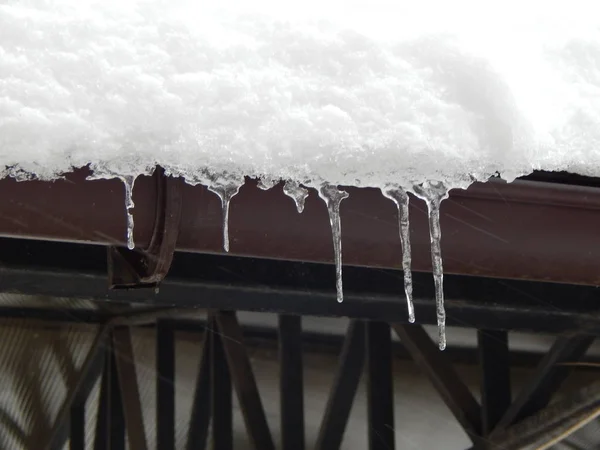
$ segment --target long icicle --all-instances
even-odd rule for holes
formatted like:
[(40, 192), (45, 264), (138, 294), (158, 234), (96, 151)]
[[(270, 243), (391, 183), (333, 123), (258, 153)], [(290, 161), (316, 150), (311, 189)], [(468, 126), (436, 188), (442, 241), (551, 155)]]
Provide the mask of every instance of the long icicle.
[(329, 215), (333, 241), (335, 265), (336, 265), (336, 282), (337, 300), (339, 303), (343, 302), (342, 265), (342, 252), (341, 233), (340, 202), (349, 196), (347, 192), (340, 190), (335, 186), (324, 183), (319, 190), (319, 195), (326, 203)]
[(409, 220), (409, 196), (401, 187), (391, 187), (381, 190), (384, 196), (394, 201), (398, 209), (398, 214), (399, 232), (402, 249), (402, 262), (404, 278), (404, 287), (406, 298), (408, 313), (408, 318), (410, 323), (415, 323), (415, 316), (413, 300), (413, 292), (411, 266), (411, 250)]
[(428, 209), (431, 248), (432, 266), (435, 286), (436, 304), (437, 319), (439, 338), (439, 346), (440, 350), (444, 350), (446, 346), (445, 326), (446, 318), (444, 303), (443, 280), (443, 270), (441, 248), (440, 203), (448, 197), (448, 190), (444, 184), (440, 182), (426, 182), (419, 186), (414, 187), (415, 194), (426, 202)]
[(208, 185), (208, 190), (216, 194), (220, 198), (222, 206), (223, 226), (223, 246), (225, 251), (229, 253), (229, 234), (228, 227), (229, 217), (230, 201), (239, 191), (243, 183), (233, 182), (221, 183), (217, 182)]
[(119, 179), (124, 183), (125, 191), (125, 206), (127, 217), (127, 229), (126, 233), (127, 241), (127, 247), (131, 250), (133, 250), (135, 246), (134, 239), (134, 220), (132, 210), (135, 206), (132, 195), (135, 182), (137, 176), (126, 175), (128, 176), (119, 176)]

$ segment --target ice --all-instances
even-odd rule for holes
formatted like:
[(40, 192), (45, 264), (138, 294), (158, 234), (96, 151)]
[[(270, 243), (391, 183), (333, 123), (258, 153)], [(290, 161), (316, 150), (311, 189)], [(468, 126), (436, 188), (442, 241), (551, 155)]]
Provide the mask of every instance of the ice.
[(335, 186), (328, 184), (323, 184), (318, 191), (320, 196), (325, 202), (327, 206), (332, 233), (334, 253), (334, 257), (336, 269), (336, 282), (337, 300), (339, 303), (343, 302), (342, 264), (342, 249), (341, 232), (340, 205), (341, 201), (348, 198), (349, 194), (345, 191), (340, 190)]
[(268, 178), (260, 178), (258, 181), (257, 185), (259, 189), (264, 190), (268, 190), (274, 187), (278, 182), (279, 181), (274, 179)]
[(210, 191), (214, 193), (220, 198), (222, 206), (223, 226), (223, 246), (225, 251), (229, 253), (229, 212), (231, 199), (236, 195), (237, 195), (242, 185), (242, 183), (226, 179), (218, 179), (218, 180), (210, 182), (207, 186)]
[(429, 181), (414, 187), (415, 194), (426, 202), (428, 209), (431, 247), (431, 253), (433, 274), (435, 287), (437, 321), (439, 336), (439, 346), (440, 350), (444, 350), (446, 346), (445, 326), (446, 318), (444, 303), (443, 280), (443, 270), (441, 248), (440, 203), (448, 197), (448, 190), (442, 182)]
[(298, 213), (302, 213), (304, 209), (305, 201), (309, 194), (309, 191), (298, 183), (289, 179), (284, 185), (283, 190), (284, 194), (288, 196), (294, 200)]
[(133, 190), (136, 177), (131, 175), (127, 176), (119, 176), (118, 178), (123, 182), (125, 190), (125, 208), (127, 216), (127, 227), (126, 231), (127, 243), (127, 247), (131, 250), (135, 249), (134, 236), (134, 220), (133, 215), (131, 210), (133, 209), (135, 205), (133, 199)]
[(409, 215), (409, 196), (405, 190), (398, 186), (394, 186), (381, 189), (384, 196), (392, 200), (397, 205), (398, 211), (399, 232), (402, 249), (402, 262), (404, 277), (404, 286), (407, 304), (409, 322), (414, 323), (415, 317), (412, 292), (411, 253)]

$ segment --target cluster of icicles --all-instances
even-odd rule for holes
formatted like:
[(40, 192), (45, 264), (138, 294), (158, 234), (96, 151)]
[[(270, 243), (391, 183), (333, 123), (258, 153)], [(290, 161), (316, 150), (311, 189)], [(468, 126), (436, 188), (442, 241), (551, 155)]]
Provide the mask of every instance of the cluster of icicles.
[[(446, 348), (444, 296), (443, 291), (443, 270), (441, 252), (440, 204), (448, 195), (448, 190), (442, 182), (426, 182), (413, 187), (413, 193), (426, 202), (428, 209), (433, 275), (435, 287), (436, 307), (439, 347), (441, 351)], [(381, 189), (384, 196), (392, 200), (398, 208), (399, 227), (402, 250), (402, 263), (404, 275), (404, 287), (407, 304), (409, 322), (415, 323), (412, 288), (410, 230), (409, 232), (409, 197), (406, 191), (399, 186), (390, 186)], [(325, 183), (318, 190), (319, 197), (326, 203), (332, 231), (336, 277), (337, 301), (341, 303), (343, 299), (342, 270), (342, 253), (340, 207), (341, 201), (349, 197), (348, 193), (331, 184)], [(239, 182), (220, 182), (207, 185), (208, 189), (219, 197), (222, 205), (223, 223), (223, 243), (225, 251), (229, 252), (229, 240), (228, 223), (230, 202), (242, 186)], [(133, 235), (134, 224), (132, 210), (134, 206), (132, 196), (135, 176), (120, 176), (121, 181), (125, 184), (125, 204), (127, 215), (127, 247), (132, 250), (135, 246)], [(294, 200), (298, 213), (303, 213), (305, 201), (310, 191), (295, 181), (288, 181), (284, 184), (283, 192)], [(260, 179), (258, 185), (259, 189), (268, 190), (277, 183)]]

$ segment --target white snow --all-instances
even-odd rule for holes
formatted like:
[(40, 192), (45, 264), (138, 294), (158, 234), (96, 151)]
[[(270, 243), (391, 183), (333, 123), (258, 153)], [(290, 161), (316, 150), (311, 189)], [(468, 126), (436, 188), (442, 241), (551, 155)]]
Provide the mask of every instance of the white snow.
[(323, 183), (380, 186), (391, 183), (408, 187), (427, 180), (438, 180), (450, 187), (467, 184), (473, 178), (484, 179), (497, 171), (509, 179), (537, 168), (560, 169), (600, 175), (600, 16), (594, 1), (535, 2), (356, 0), (260, 1), (140, 0), (101, 1), (89, 0), (4, 0), (0, 2), (0, 167), (8, 167), (3, 174), (49, 178), (90, 162), (100, 176), (147, 174), (157, 163), (195, 183), (225, 172), (239, 179), (243, 174), (295, 180), (315, 187)]

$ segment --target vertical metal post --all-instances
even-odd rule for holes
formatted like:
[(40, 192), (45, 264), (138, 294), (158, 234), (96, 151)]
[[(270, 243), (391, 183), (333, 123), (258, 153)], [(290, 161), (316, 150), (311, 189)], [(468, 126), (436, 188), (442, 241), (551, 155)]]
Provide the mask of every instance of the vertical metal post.
[(280, 391), (282, 448), (286, 450), (305, 450), (304, 405), (303, 378), (302, 341), (301, 317), (290, 315), (279, 315), (279, 350), (280, 372)]
[(85, 401), (72, 404), (70, 411), (70, 433), (69, 450), (85, 450), (86, 446), (85, 437)]
[(394, 397), (392, 373), (392, 351), (390, 327), (386, 322), (368, 321), (367, 326), (366, 338), (367, 344), (367, 370), (368, 418), (368, 438), (370, 450), (393, 450), (395, 446), (394, 425)]
[(156, 335), (157, 390), (156, 424), (157, 432), (157, 448), (161, 450), (175, 450), (175, 341), (174, 330), (171, 323), (167, 321), (160, 320), (157, 322)]
[(478, 330), (478, 341), (481, 372), (482, 377), (481, 388), (482, 432), (483, 436), (487, 436), (494, 428), (508, 409), (511, 401), (510, 365), (509, 356), (508, 335), (507, 331), (499, 330)]

